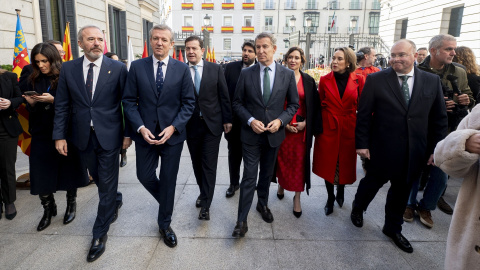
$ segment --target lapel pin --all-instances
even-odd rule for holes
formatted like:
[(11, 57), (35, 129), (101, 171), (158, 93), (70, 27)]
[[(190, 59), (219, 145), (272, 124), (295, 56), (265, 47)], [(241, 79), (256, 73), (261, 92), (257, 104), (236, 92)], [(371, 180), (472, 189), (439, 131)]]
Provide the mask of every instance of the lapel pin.
[(108, 71), (108, 74), (112, 73), (110, 72), (112, 71)]

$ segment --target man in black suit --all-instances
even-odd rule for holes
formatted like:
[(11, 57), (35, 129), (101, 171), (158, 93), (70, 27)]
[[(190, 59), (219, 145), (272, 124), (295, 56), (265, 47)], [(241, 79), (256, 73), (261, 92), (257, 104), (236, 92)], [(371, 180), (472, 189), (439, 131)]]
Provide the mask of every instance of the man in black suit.
[(233, 108), (241, 122), (241, 138), (243, 149), (244, 172), (240, 190), (237, 222), (232, 237), (243, 237), (248, 230), (247, 219), (254, 195), (258, 171), (258, 165), (260, 164), (259, 180), (257, 187), (258, 202), (256, 208), (261, 214), (264, 221), (268, 223), (273, 222), (273, 217), (268, 206), (268, 198), (270, 183), (274, 170), (274, 166), (279, 147), (285, 137), (285, 125), (289, 123), (299, 107), (299, 101), (294, 72), (273, 61), (273, 56), (276, 50), (276, 39), (271, 33), (260, 33), (255, 40), (255, 46), (259, 63), (242, 71), (236, 87)]
[[(195, 105), (194, 89), (188, 65), (169, 57), (169, 51), (173, 46), (173, 31), (166, 25), (155, 25), (150, 31), (150, 42), (153, 52), (152, 56), (134, 61), (130, 67), (125, 92), (123, 98), (124, 112), (134, 132), (131, 136), (135, 142), (137, 174), (138, 179), (159, 204), (158, 219), (159, 231), (166, 245), (173, 248), (177, 245), (177, 237), (170, 225), (173, 211), (176, 183), (182, 149), (186, 136), (185, 127), (193, 112)], [(161, 157), (160, 174), (157, 178), (156, 171), (158, 165), (159, 157)]]
[(406, 252), (411, 253), (413, 249), (409, 242), (401, 233), (403, 221), (403, 216), (413, 181), (418, 178), (424, 163), (433, 164), (433, 151), (436, 144), (445, 137), (447, 130), (447, 120), (446, 109), (439, 77), (420, 70), (414, 66), (414, 61), (417, 54), (415, 44), (408, 40), (398, 40), (391, 49), (391, 68), (368, 75), (360, 100), (356, 125), (356, 146), (358, 155), (367, 159), (367, 172), (365, 177), (361, 180), (352, 206), (351, 219), (354, 225), (358, 227), (363, 227), (363, 213), (383, 185), (390, 180), (391, 186), (388, 192), (385, 209), (385, 224), (382, 231), (386, 235), (391, 238), (398, 247)]
[[(240, 173), (240, 168), (242, 160), (242, 145), (240, 137), (241, 123), (239, 119), (234, 114), (232, 130), (228, 133), (225, 133), (225, 137), (228, 142), (228, 158), (230, 181), (230, 185), (226, 192), (226, 197), (229, 198), (235, 196), (235, 191), (239, 189)], [(255, 46), (252, 41), (245, 41), (242, 46), (242, 61), (231, 62), (225, 66), (225, 77), (229, 93), (230, 101), (233, 102), (234, 95), (236, 86), (242, 69), (247, 68), (255, 64), (256, 60), (256, 55)]]
[(201, 208), (198, 218), (202, 220), (210, 220), (209, 210), (213, 197), (216, 180), (216, 176), (219, 148), (222, 132), (229, 133), (232, 127), (232, 112), (226, 83), (222, 68), (217, 64), (201, 60), (205, 50), (202, 39), (197, 36), (190, 36), (185, 41), (185, 49), (192, 80), (194, 84), (196, 100), (193, 114), (187, 124), (187, 142), (197, 183), (200, 189), (200, 194), (197, 199), (196, 206)]
[(90, 165), (91, 173), (95, 174), (100, 201), (99, 201), (97, 217), (93, 229), (93, 238), (87, 261), (91, 262), (99, 258), (104, 252), (107, 239), (107, 233), (115, 215), (119, 168), (119, 152), (124, 140), (131, 144), (131, 138), (124, 139), (123, 116), (121, 106), (121, 99), (127, 75), (126, 65), (103, 56), (104, 42), (104, 36), (102, 32), (97, 26), (88, 25), (81, 28), (78, 33), (78, 44), (84, 51), (84, 57), (63, 63), (60, 75), (55, 102), (55, 112), (53, 136), (56, 148), (59, 153), (66, 156), (69, 152), (66, 140), (67, 132), (71, 132), (72, 143), (79, 149), (81, 157)]

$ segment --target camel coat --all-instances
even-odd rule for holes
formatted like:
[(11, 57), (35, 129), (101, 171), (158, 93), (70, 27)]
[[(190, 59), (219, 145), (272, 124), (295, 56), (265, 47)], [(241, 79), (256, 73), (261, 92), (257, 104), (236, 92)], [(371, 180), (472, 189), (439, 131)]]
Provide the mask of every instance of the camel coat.
[(470, 153), (465, 150), (465, 146), (466, 140), (475, 134), (480, 134), (480, 106), (476, 106), (469, 115), (464, 118), (459, 125), (456, 131), (452, 132), (443, 140), (437, 144), (434, 154), (435, 164), (452, 177), (459, 178), (463, 178), (463, 182), (461, 186), (455, 206), (453, 217), (448, 233), (445, 263), (445, 269), (479, 269), (480, 265), (480, 180), (479, 169), (480, 155)]

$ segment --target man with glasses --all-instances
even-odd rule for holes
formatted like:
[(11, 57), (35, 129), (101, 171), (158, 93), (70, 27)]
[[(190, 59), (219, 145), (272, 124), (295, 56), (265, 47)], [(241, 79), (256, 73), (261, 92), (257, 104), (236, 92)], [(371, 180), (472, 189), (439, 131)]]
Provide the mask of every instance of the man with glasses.
[(412, 253), (413, 249), (409, 242), (401, 233), (404, 213), (413, 181), (418, 179), (423, 164), (433, 164), (433, 151), (436, 143), (445, 137), (447, 128), (447, 115), (439, 77), (420, 70), (413, 65), (417, 53), (414, 42), (403, 39), (396, 42), (391, 49), (391, 64), (392, 68), (371, 74), (367, 78), (359, 103), (356, 126), (356, 141), (357, 155), (366, 158), (367, 173), (359, 184), (352, 207), (351, 218), (353, 224), (358, 227), (363, 227), (363, 213), (374, 198), (379, 189), (387, 182), (391, 183), (387, 196), (385, 210), (385, 222), (382, 232), (392, 239), (397, 246), (405, 252)]

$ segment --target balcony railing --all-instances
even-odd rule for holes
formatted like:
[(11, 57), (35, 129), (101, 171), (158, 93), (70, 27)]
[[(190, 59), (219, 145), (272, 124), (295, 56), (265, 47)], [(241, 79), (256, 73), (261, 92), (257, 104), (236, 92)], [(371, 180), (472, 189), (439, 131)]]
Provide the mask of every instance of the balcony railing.
[(318, 2), (313, 2), (307, 1), (309, 2), (305, 3), (305, 9), (308, 10), (317, 10), (318, 8)]
[(265, 1), (263, 7), (263, 9), (267, 10), (271, 10), (275, 9), (276, 5), (275, 6), (275, 1)]
[(297, 3), (295, 2), (285, 2), (284, 5), (284, 9), (287, 10), (296, 10), (297, 8)]
[(359, 34), (361, 31), (361, 27), (354, 27), (356, 28), (347, 27), (347, 33), (350, 34)]
[(380, 10), (381, 8), (380, 2), (378, 2), (374, 1), (373, 3), (372, 1), (372, 10)]
[(267, 26), (263, 26), (263, 32), (267, 32), (274, 33), (275, 31), (275, 27), (273, 25), (269, 25)]
[(362, 2), (350, 2), (349, 5), (349, 9), (352, 10), (361, 10), (362, 8)]
[(317, 33), (317, 30), (318, 26), (305, 27), (304, 25), (304, 33), (308, 33), (315, 34)]
[(328, 8), (332, 10), (336, 10), (340, 9), (340, 3), (336, 1), (335, 2), (331, 2), (328, 4)]
[(331, 34), (335, 34), (338, 33), (338, 27), (334, 26), (335, 27), (330, 28), (332, 27), (326, 27), (326, 32)]
[(292, 27), (286, 26), (283, 28), (283, 33), (286, 34), (288, 34), (296, 31), (296, 27), (293, 27), (293, 30)]

